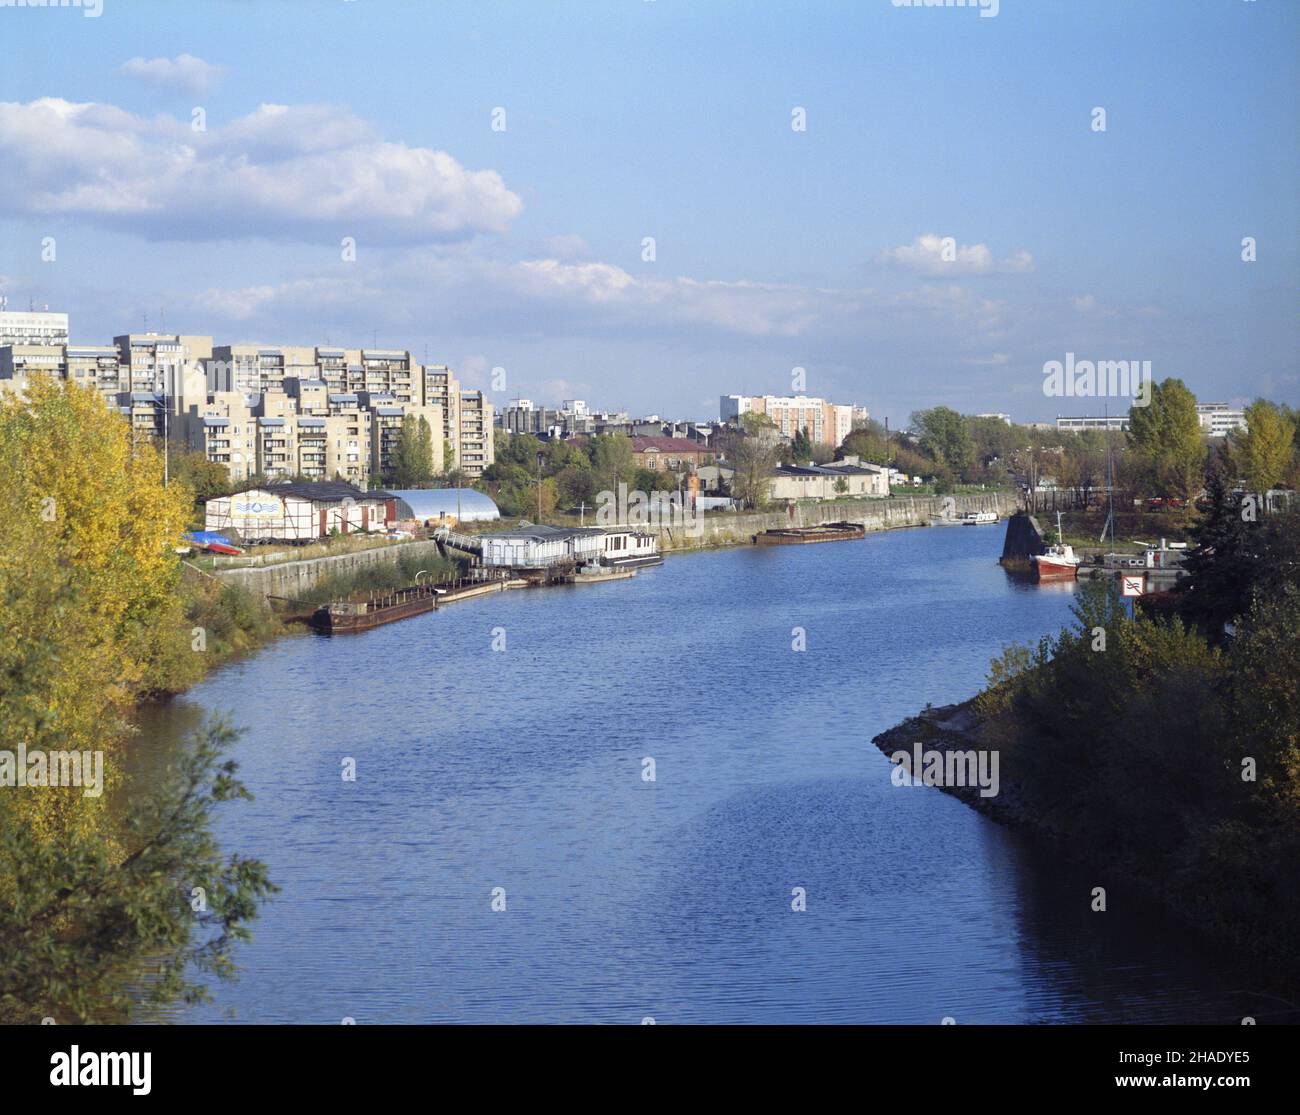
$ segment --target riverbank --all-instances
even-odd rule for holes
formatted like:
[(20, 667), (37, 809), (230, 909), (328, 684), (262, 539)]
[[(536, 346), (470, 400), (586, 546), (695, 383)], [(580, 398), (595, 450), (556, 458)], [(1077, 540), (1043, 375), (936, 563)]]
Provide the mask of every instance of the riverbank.
[[(706, 513), (694, 524), (650, 527), (659, 537), (660, 551), (665, 555), (685, 551), (751, 545), (753, 536), (767, 530), (814, 526), (835, 521), (861, 524), (868, 533), (923, 526), (943, 517), (956, 517), (968, 511), (991, 511), (1005, 518), (1019, 507), (1019, 494), (1008, 490), (946, 497), (895, 497), (873, 500), (840, 500), (817, 503), (791, 503), (778, 510), (759, 512), (728, 512)], [(417, 540), (339, 555), (318, 557), (263, 566), (216, 570), (213, 575), (262, 596), (301, 597), (321, 580), (382, 565), (439, 555), (436, 541)]]
[[(977, 750), (981, 747), (976, 697), (966, 701), (939, 707), (930, 707), (875, 736), (871, 742), (889, 758), (901, 752), (911, 756), (915, 744), (919, 743), (926, 750), (937, 751), (946, 757), (949, 753)], [(937, 785), (933, 788), (952, 795), (991, 819), (1013, 827), (1037, 827), (1025, 799), (1022, 787), (1009, 772), (1000, 767), (998, 791), (995, 796), (983, 796), (978, 785), (959, 786)], [(1056, 839), (1060, 834), (1053, 832), (1051, 836)]]
[[(1214, 647), (1193, 624), (1128, 615), (1118, 597), (1100, 585), (1081, 586), (1074, 608), (1075, 624), (1035, 645), (1012, 645), (992, 664), (989, 684), (974, 698), (907, 717), (872, 740), (890, 758), (917, 748), (942, 756), (944, 773), (971, 770), (955, 753), (977, 756), (997, 774), (996, 793), (983, 798), (979, 786), (944, 785), (942, 775), (929, 785), (1051, 848), (1051, 855), (1086, 866), (1102, 890), (1149, 894), (1190, 932), (1251, 962), (1262, 985), (1282, 990), (1300, 980), (1300, 904), (1294, 888), (1294, 864), (1300, 851), (1293, 692), (1297, 593), (1280, 589), (1262, 592), (1249, 612), (1238, 614), (1233, 639)], [(1281, 563), (1263, 562), (1266, 573)]]
[[(398, 588), (413, 583), (418, 572), (444, 568), (445, 561), (435, 540), (412, 541), (263, 565), (207, 570), (185, 562), (184, 579), (188, 619), (205, 631), (205, 668), (190, 684), (223, 665), (254, 652), (292, 631), (271, 606), (271, 598), (321, 603), (331, 594), (339, 598), (360, 590)], [(1005, 517), (1018, 509), (1018, 494), (1009, 490), (944, 497), (891, 497), (886, 500), (840, 500), (817, 503), (790, 503), (779, 510), (745, 513), (706, 513), (697, 526), (661, 526), (657, 530), (663, 555), (752, 545), (754, 536), (767, 530), (810, 527), (832, 522), (859, 523), (867, 533), (927, 526), (944, 517), (953, 518), (969, 511), (990, 511)], [(153, 699), (166, 699), (187, 687), (153, 695)]]

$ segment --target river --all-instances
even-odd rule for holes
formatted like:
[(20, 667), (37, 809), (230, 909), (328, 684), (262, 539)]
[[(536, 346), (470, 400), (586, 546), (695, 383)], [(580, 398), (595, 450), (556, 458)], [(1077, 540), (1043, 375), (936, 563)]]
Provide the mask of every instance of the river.
[[(1260, 1006), (1219, 953), (1199, 948), (1141, 897), (1110, 888), (1108, 913), (1090, 911), (1092, 877), (934, 789), (898, 787), (870, 737), (924, 707), (968, 698), (982, 685), (990, 660), (1010, 641), (1034, 641), (1068, 623), (1073, 586), (1036, 587), (1010, 580), (997, 565), (1001, 526), (874, 533), (861, 541), (797, 547), (742, 548), (677, 556), (627, 582), (500, 593), (352, 637), (292, 636), (212, 675), (183, 699), (145, 714), (141, 747), (163, 752), (207, 711), (223, 711), (246, 732), (234, 751), (255, 801), (222, 806), (218, 829), (224, 847), (264, 859), (281, 890), (237, 952), (241, 979), (215, 986), (215, 1002), (179, 1012), (178, 1021), (418, 1023), (437, 1022), (877, 1023), (1232, 1022)], [(355, 759), (356, 781), (340, 777), (345, 758)], [(795, 887), (806, 895), (806, 910), (791, 909)]]

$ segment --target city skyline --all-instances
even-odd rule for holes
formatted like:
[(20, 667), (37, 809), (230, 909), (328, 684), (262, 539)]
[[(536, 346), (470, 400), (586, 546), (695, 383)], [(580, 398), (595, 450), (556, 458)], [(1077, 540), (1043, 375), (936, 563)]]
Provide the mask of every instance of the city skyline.
[[(130, 329), (210, 335), (232, 342), (405, 348), (426, 362), (447, 363), (500, 406), (514, 398), (590, 398), (609, 408), (708, 417), (729, 391), (789, 395), (792, 368), (804, 368), (807, 393), (895, 418), (938, 404), (1041, 421), (1081, 408), (1042, 394), (1043, 364), (1077, 352), (1080, 358), (1151, 361), (1155, 380), (1177, 375), (1203, 400), (1297, 399), (1294, 243), (1297, 109), (1266, 90), (1284, 87), (1300, 13), (1274, 5), (1186, 3), (1176, 15), (1109, 2), (1034, 13), (1003, 3), (994, 19), (973, 10), (815, 4), (791, 13), (689, 10), (665, 1), (598, 8), (559, 5), (583, 25), (510, 5), (488, 33), (469, 5), (345, 4), (300, 11), (215, 4), (240, 18), (201, 22), (160, 5), (106, 6), (97, 19), (74, 9), (9, 9), (30, 47), (0, 75), (0, 145), (9, 171), (0, 187), (0, 290), (18, 310), (32, 302), (73, 313), (73, 343), (100, 344)], [(314, 65), (282, 65), (284, 42), (301, 41)], [(1094, 108), (1106, 108), (1106, 131), (1095, 131)]]

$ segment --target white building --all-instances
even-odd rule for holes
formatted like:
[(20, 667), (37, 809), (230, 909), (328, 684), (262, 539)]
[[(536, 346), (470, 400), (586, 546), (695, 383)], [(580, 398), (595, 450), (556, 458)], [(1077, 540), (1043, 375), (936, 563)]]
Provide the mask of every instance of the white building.
[(1216, 402), (1197, 405), (1198, 418), (1203, 432), (1212, 437), (1223, 437), (1235, 429), (1247, 430), (1247, 421), (1243, 410), (1229, 407), (1228, 403)]
[(378, 491), (367, 492), (343, 482), (275, 484), (208, 500), (205, 506), (205, 530), (222, 532), (235, 531), (244, 542), (305, 542), (325, 537), (335, 530), (342, 534), (383, 532), (394, 518), (395, 501), (389, 493)]
[(1056, 420), (1056, 430), (1078, 431), (1094, 429), (1118, 431), (1122, 432), (1129, 428), (1129, 414), (1125, 412), (1120, 414), (1105, 416), (1058, 416)]
[(0, 346), (13, 345), (67, 345), (69, 340), (68, 314), (48, 311), (0, 311)]

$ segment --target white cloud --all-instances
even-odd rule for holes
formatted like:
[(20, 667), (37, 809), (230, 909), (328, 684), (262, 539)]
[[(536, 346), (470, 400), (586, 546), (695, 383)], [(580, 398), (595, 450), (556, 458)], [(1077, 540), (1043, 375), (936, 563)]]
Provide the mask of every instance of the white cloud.
[(337, 246), (343, 236), (356, 237), (361, 252), (366, 244), (448, 242), (484, 232), (503, 232), (523, 206), (494, 170), (470, 171), (445, 152), (382, 140), (367, 121), (334, 106), (262, 106), (246, 116), (200, 133), (169, 114), (146, 119), (109, 105), (72, 103), (50, 97), (28, 103), (0, 102), (0, 158), (6, 169), (0, 180), (0, 216), (71, 216), (156, 239), (209, 240), (254, 237), (324, 241)]
[(223, 68), (209, 63), (188, 53), (182, 53), (173, 59), (164, 57), (149, 59), (138, 56), (131, 59), (117, 69), (119, 74), (135, 78), (156, 87), (198, 94), (205, 93), (216, 87), (224, 72)]
[(987, 244), (959, 245), (954, 238), (927, 233), (917, 237), (911, 244), (887, 249), (879, 255), (877, 261), (926, 276), (950, 276), (996, 272), (1011, 273), (1033, 272), (1035, 264), (1032, 254), (1023, 249), (1017, 250), (1010, 258), (998, 261)]

